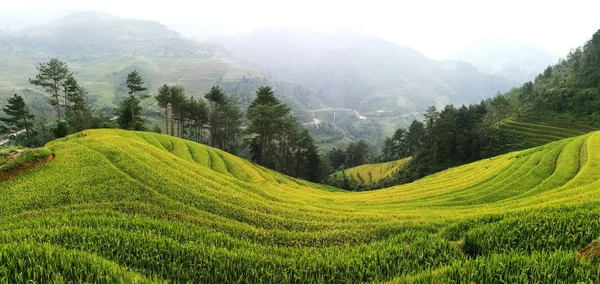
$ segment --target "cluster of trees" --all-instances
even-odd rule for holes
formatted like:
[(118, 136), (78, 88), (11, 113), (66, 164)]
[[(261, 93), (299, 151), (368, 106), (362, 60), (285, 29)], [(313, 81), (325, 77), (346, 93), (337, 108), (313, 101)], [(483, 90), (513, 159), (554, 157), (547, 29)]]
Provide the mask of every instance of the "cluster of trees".
[(591, 126), (595, 128), (600, 127), (600, 115), (597, 110), (600, 109), (600, 29), (592, 37), (586, 44), (581, 47), (572, 50), (565, 59), (561, 59), (558, 63), (547, 68), (535, 78), (535, 82), (527, 82), (520, 88), (508, 94), (511, 104), (512, 115), (528, 121), (550, 122), (556, 124), (575, 124)]
[[(164, 110), (165, 120), (165, 129), (168, 134), (210, 145), (238, 155), (245, 153), (256, 163), (292, 176), (314, 181), (321, 181), (326, 174), (328, 166), (323, 163), (309, 131), (303, 127), (291, 116), (290, 109), (276, 98), (271, 87), (260, 87), (256, 92), (256, 97), (251, 101), (245, 117), (238, 97), (227, 94), (216, 85), (202, 98), (187, 97), (184, 87), (177, 85), (162, 85), (154, 97), (159, 107)], [(142, 115), (141, 102), (149, 97), (144, 81), (137, 71), (130, 72), (125, 79), (125, 84), (128, 90), (128, 96), (120, 101), (112, 120), (99, 114), (88, 103), (88, 92), (80, 86), (66, 64), (58, 59), (53, 59), (38, 66), (38, 73), (34, 79), (30, 79), (30, 83), (43, 89), (50, 97), (50, 103), (57, 121), (34, 128), (35, 118), (22, 97), (16, 94), (8, 100), (8, 104), (4, 109), (5, 116), (1, 118), (3, 130), (17, 132), (24, 129), (24, 146), (39, 146), (51, 139), (63, 137), (71, 133), (90, 128), (115, 127), (131, 130), (147, 130)], [(364, 154), (348, 150), (347, 165), (357, 165), (365, 161)], [(53, 134), (38, 135), (40, 128), (47, 132), (47, 125)], [(246, 118), (248, 125), (246, 130), (241, 126)], [(362, 149), (363, 142), (356, 144)], [(33, 137), (45, 137), (37, 140)]]
[[(313, 140), (308, 131), (299, 124), (290, 114), (290, 109), (276, 98), (271, 88), (267, 86), (260, 87), (256, 92), (254, 100), (250, 102), (246, 117), (242, 110), (237, 96), (226, 94), (219, 86), (214, 86), (204, 97), (206, 101), (185, 96), (185, 89), (178, 85), (171, 86), (163, 85), (155, 97), (159, 107), (164, 110), (165, 118), (165, 130), (172, 135), (211, 145), (212, 146), (239, 155), (245, 155), (246, 149), (250, 159), (258, 164), (292, 176), (314, 181), (321, 181), (325, 174), (319, 154)], [(245, 118), (249, 124), (244, 131), (242, 125)]]
[(436, 172), (453, 167), (521, 148), (523, 144), (521, 138), (492, 126), (506, 118), (508, 102), (504, 96), (499, 95), (489, 101), (458, 108), (450, 104), (440, 111), (431, 106), (427, 111), (424, 122), (414, 121), (407, 130), (401, 129), (397, 130), (393, 137), (386, 139), (382, 156), (384, 160), (395, 160), (406, 157), (413, 157), (406, 167), (390, 180), (384, 181), (378, 187), (401, 183), (410, 182)]
[[(370, 190), (413, 181), (433, 173), (452, 167), (464, 164), (517, 149), (522, 146), (520, 138), (492, 126), (506, 118), (508, 106), (508, 102), (505, 97), (500, 95), (485, 102), (468, 106), (456, 107), (450, 104), (440, 111), (434, 107), (430, 107), (425, 114), (424, 121), (414, 120), (408, 129), (398, 129), (393, 136), (385, 139), (381, 155), (377, 160), (382, 162), (396, 160), (408, 157), (412, 157), (411, 161), (395, 176), (381, 181), (376, 184), (359, 185), (349, 180), (327, 180), (331, 184), (353, 190)], [(335, 149), (329, 153), (329, 158), (334, 168), (341, 169), (362, 164), (367, 160), (353, 160), (352, 149), (361, 148), (351, 144), (346, 151)]]
[[(219, 87), (215, 86), (205, 95), (208, 105), (202, 98), (196, 99), (193, 97), (186, 97), (184, 87), (179, 85), (170, 86), (164, 85), (159, 88), (158, 93), (155, 98), (159, 106), (164, 110), (165, 118), (165, 128), (167, 133), (201, 143), (205, 143), (232, 153), (238, 153), (242, 144), (240, 140), (242, 132), (241, 128), (243, 115), (237, 96), (225, 94)], [(208, 142), (204, 134), (206, 129), (210, 134)]]
[(347, 145), (346, 149), (337, 148), (333, 148), (328, 154), (329, 161), (332, 169), (336, 170), (340, 170), (353, 167), (364, 164), (370, 162), (369, 158), (370, 152), (369, 146), (367, 142), (363, 140), (359, 140), (359, 141), (351, 143)]
[(313, 139), (307, 129), (303, 128), (290, 114), (290, 109), (275, 97), (272, 89), (267, 86), (259, 88), (256, 93), (256, 98), (250, 103), (247, 113), (249, 124), (247, 131), (251, 135), (250, 142), (250, 154), (253, 161), (261, 165), (295, 177), (299, 177), (312, 181), (321, 181), (325, 174), (319, 154)]
[(44, 90), (50, 97), (49, 103), (52, 107), (57, 120), (48, 124), (44, 118), (36, 119), (22, 97), (17, 94), (8, 99), (7, 106), (3, 109), (5, 116), (0, 119), (4, 124), (2, 128), (3, 132), (22, 133), (22, 135), (16, 137), (18, 143), (28, 146), (41, 146), (51, 139), (63, 137), (70, 133), (80, 131), (85, 129), (103, 127), (111, 122), (107, 118), (97, 113), (89, 104), (86, 90), (77, 81), (65, 63), (57, 59), (52, 59), (48, 62), (37, 65), (38, 74), (32, 79), (28, 79), (31, 84)]

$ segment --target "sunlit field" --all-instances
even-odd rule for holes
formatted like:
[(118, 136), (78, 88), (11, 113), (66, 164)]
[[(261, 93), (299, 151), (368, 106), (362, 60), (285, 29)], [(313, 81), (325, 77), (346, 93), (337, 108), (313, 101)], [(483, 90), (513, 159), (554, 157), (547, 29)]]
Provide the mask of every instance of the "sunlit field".
[(352, 193), (287, 177), (216, 149), (165, 135), (117, 130), (88, 130), (48, 143), (55, 157), (53, 161), (0, 184), (0, 279), (9, 283), (22, 282), (29, 279), (39, 282), (179, 282), (212, 283), (250, 282), (261, 283), (293, 283), (423, 282), (570, 282), (598, 280), (598, 266), (588, 258), (578, 257), (578, 251), (599, 237), (600, 228), (599, 189), (600, 132), (569, 138), (520, 152), (511, 153), (448, 170), (409, 184), (370, 192)]

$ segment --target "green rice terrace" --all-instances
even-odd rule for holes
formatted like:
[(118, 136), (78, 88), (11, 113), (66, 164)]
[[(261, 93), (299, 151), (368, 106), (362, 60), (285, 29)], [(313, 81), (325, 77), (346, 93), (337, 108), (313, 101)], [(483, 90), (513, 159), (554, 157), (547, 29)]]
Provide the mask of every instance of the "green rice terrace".
[(541, 282), (592, 283), (600, 280), (598, 239), (600, 228), (600, 132), (559, 140), (540, 147), (483, 160), (435, 174), (409, 184), (373, 191), (353, 193), (290, 178), (213, 148), (165, 135), (117, 130), (88, 130), (49, 143), (45, 146), (54, 156), (53, 160), (0, 183), (0, 282), (75, 283), (187, 283), (350, 283), (373, 282), (413, 283), (537, 283)]
[(372, 164), (367, 164), (336, 172), (332, 174), (332, 176), (340, 178), (344, 175), (348, 178), (362, 185), (374, 184), (381, 180), (385, 178), (389, 178), (400, 171), (406, 164), (411, 158), (405, 158), (395, 161)]
[(584, 128), (577, 130), (572, 126), (568, 128), (555, 126), (536, 124), (519, 122), (511, 120), (504, 120), (499, 127), (501, 129), (518, 135), (524, 137), (527, 145), (530, 146), (538, 146), (562, 139), (570, 137), (582, 135), (590, 131), (587, 127), (579, 126), (575, 128)]

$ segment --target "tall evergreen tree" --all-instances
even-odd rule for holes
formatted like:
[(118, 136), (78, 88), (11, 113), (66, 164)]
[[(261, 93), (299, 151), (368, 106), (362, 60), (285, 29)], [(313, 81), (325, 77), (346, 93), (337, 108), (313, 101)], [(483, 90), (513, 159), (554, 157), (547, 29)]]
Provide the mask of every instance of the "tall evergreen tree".
[[(127, 75), (126, 81), (126, 85), (129, 90), (128, 94), (133, 96), (134, 95), (138, 94), (138, 93), (146, 91), (147, 89), (144, 85), (143, 79), (140, 75), (137, 70), (134, 70)], [(150, 96), (144, 95), (140, 97), (140, 99), (144, 99)]]
[(222, 118), (223, 115), (221, 111), (219, 106), (225, 103), (225, 93), (217, 86), (213, 86), (209, 92), (205, 96), (209, 103), (210, 110), (208, 124), (211, 135), (211, 139), (210, 146), (217, 147), (218, 142), (220, 139), (222, 124), (223, 123)]
[[(187, 99), (185, 95), (185, 88), (180, 85), (170, 86), (170, 94), (172, 110), (171, 118), (171, 134), (179, 137), (183, 137), (184, 130), (182, 126), (185, 122), (187, 111)], [(176, 124), (177, 126), (177, 131), (174, 132)]]
[(8, 99), (8, 103), (3, 109), (3, 110), (7, 117), (0, 117), (0, 121), (4, 122), (11, 130), (16, 131), (25, 130), (26, 137), (29, 144), (31, 142), (31, 138), (30, 134), (33, 123), (34, 115), (30, 113), (24, 100), (20, 95), (14, 94), (14, 96)]
[(69, 115), (67, 120), (70, 127), (76, 132), (92, 127), (93, 123), (93, 111), (87, 100), (87, 90), (79, 85), (74, 92), (69, 94), (68, 101), (68, 106), (67, 108)]
[(148, 89), (142, 85), (145, 84), (137, 71), (133, 71), (127, 75), (126, 82), (127, 87), (129, 90), (129, 97), (122, 101), (117, 111), (118, 118), (117, 122), (122, 129), (137, 130), (144, 130), (144, 122), (141, 116), (142, 109), (139, 102), (148, 97), (147, 95), (140, 95), (139, 93), (146, 91)]
[(328, 154), (330, 162), (331, 167), (335, 170), (340, 170), (344, 166), (346, 159), (346, 155), (344, 150), (340, 148), (333, 148)]
[(65, 109), (65, 120), (69, 120), (69, 96), (77, 92), (78, 92), (79, 86), (77, 82), (72, 73), (69, 73), (63, 83), (63, 87), (64, 97), (63, 97)]
[(273, 147), (272, 143), (277, 134), (282, 131), (282, 127), (285, 123), (285, 118), (289, 115), (290, 110), (286, 105), (281, 103), (275, 96), (271, 88), (267, 86), (258, 88), (255, 99), (248, 108), (247, 116), (250, 121), (248, 131), (257, 135), (254, 142), (257, 146), (252, 149), (259, 151), (252, 154), (257, 163), (268, 167), (272, 167), (274, 163), (272, 155), (267, 156), (267, 153), (273, 152)]
[(165, 117), (166, 125), (165, 123), (166, 129), (165, 127), (167, 135), (169, 132), (169, 119), (168, 106), (171, 102), (171, 91), (169, 86), (165, 84), (159, 88), (158, 93), (155, 97), (156, 100), (159, 107), (164, 109)]
[(74, 131), (81, 131), (90, 127), (92, 123), (92, 109), (88, 103), (87, 98), (87, 91), (83, 87), (79, 85), (76, 79), (70, 73), (63, 85), (64, 91), (65, 116), (69, 127)]
[(241, 108), (238, 97), (230, 95), (226, 95), (221, 111), (224, 113), (224, 130), (221, 144), (220, 148), (228, 152), (233, 153), (237, 153), (240, 142), (242, 119), (245, 116)]
[(367, 163), (368, 148), (368, 144), (363, 140), (359, 140), (358, 142), (353, 142), (348, 145), (345, 153), (347, 158), (346, 163), (348, 167), (353, 167)]
[(190, 97), (188, 101), (189, 111), (190, 115), (190, 119), (195, 129), (194, 134), (195, 132), (195, 140), (194, 137), (190, 137), (197, 142), (203, 143), (203, 132), (204, 126), (208, 119), (208, 109), (205, 102), (201, 99), (197, 99), (197, 100), (192, 97)]
[(69, 70), (67, 64), (55, 58), (46, 63), (40, 63), (38, 67), (37, 66), (38, 73), (34, 79), (29, 79), (30, 84), (41, 87), (51, 96), (51, 104), (55, 106), (58, 119), (61, 120), (60, 103), (60, 93), (65, 81), (69, 76)]

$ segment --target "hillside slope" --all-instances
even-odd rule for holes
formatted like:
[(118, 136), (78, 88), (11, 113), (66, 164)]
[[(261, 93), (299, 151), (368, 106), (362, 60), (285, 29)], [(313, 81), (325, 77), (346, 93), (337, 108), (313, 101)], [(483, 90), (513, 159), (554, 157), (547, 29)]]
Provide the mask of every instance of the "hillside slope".
[(415, 282), (557, 282), (598, 281), (598, 265), (577, 257), (577, 251), (600, 236), (600, 171), (600, 132), (557, 141), (544, 146), (500, 156), (441, 172), (410, 184), (369, 192), (351, 193), (290, 178), (210, 147), (163, 135), (115, 130), (89, 130), (47, 144), (55, 159), (42, 167), (0, 183), (0, 278), (12, 283), (32, 279), (39, 282), (63, 281), (86, 282), (180, 282), (225, 283), (238, 282), (271, 283), (341, 282), (348, 283), (379, 281)]
[(396, 161), (384, 162), (385, 163), (368, 164), (362, 165), (333, 173), (331, 176), (337, 178), (343, 178), (345, 177), (352, 180), (360, 185), (367, 185), (374, 184), (383, 179), (391, 177), (402, 169), (403, 166), (410, 161), (410, 158), (405, 158)]

